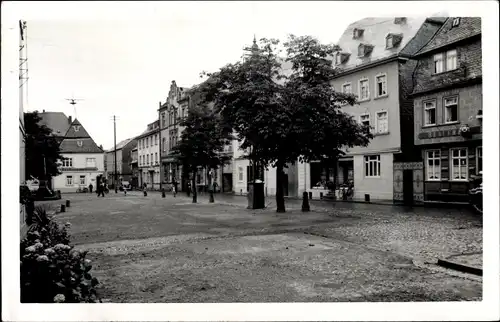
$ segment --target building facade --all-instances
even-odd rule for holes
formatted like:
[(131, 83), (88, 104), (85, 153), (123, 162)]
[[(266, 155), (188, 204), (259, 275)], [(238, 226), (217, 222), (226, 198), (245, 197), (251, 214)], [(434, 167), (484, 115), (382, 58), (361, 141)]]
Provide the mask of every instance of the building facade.
[[(66, 120), (68, 128), (60, 144), (60, 150), (63, 158), (61, 168), (62, 173), (52, 179), (52, 185), (54, 190), (59, 190), (62, 192), (75, 192), (79, 189), (87, 188), (91, 183), (95, 188), (96, 184), (96, 177), (104, 174), (104, 152), (94, 141), (82, 125), (76, 118), (73, 122), (70, 117)], [(59, 124), (53, 128), (57, 133), (66, 126), (63, 124)], [(44, 117), (42, 112), (41, 116)]]
[(132, 175), (130, 183), (132, 188), (135, 189), (139, 188), (139, 182), (140, 172), (138, 164), (138, 150), (137, 143), (136, 145), (131, 151), (131, 155), (130, 166), (132, 173)]
[(481, 18), (469, 17), (454, 17), (448, 19), (432, 40), (413, 57), (418, 61), (414, 79), (415, 87), (413, 92), (415, 121), (415, 142), (424, 165), (424, 201), (467, 201), (467, 194), (470, 187), (470, 181), (482, 171), (482, 81)]
[[(418, 159), (413, 147), (413, 109), (410, 95), (413, 88), (412, 75), (417, 63), (409, 58), (422, 48), (434, 35), (443, 24), (444, 18), (417, 18), (397, 17), (395, 18), (366, 18), (352, 24), (345, 30), (338, 43), (340, 50), (333, 55), (333, 63), (339, 72), (332, 81), (332, 85), (336, 91), (356, 94), (359, 100), (354, 106), (346, 105), (341, 110), (351, 115), (360, 123), (370, 125), (374, 136), (368, 147), (356, 147), (346, 150), (346, 155), (342, 157), (333, 169), (316, 162), (305, 166), (304, 170), (300, 172), (301, 165), (297, 164), (297, 178), (308, 180), (311, 187), (317, 186), (319, 181), (331, 181), (338, 185), (352, 180), (354, 184), (354, 199), (363, 199), (368, 194), (370, 199), (391, 200), (398, 202), (416, 203), (423, 201), (423, 193), (413, 181), (418, 174), (412, 173), (412, 177), (404, 177), (406, 193), (395, 183), (394, 174), (398, 166), (413, 166), (418, 173), (422, 166), (410, 163)], [(307, 190), (308, 183), (299, 182), (299, 191), (304, 186)]]
[(187, 116), (189, 106), (190, 96), (188, 92), (185, 88), (177, 86), (176, 82), (172, 81), (166, 101), (159, 104), (159, 112), (161, 140), (161, 182), (169, 188), (174, 179), (178, 182), (177, 191), (184, 191), (186, 187), (187, 179), (183, 173), (181, 166), (177, 164), (171, 153), (174, 146), (177, 144), (183, 129), (180, 125), (180, 121)]
[[(117, 177), (119, 185), (123, 181), (127, 181), (130, 183), (133, 175), (132, 170), (131, 164), (132, 156), (132, 150), (137, 147), (137, 140), (133, 138), (129, 138), (120, 142), (116, 146), (116, 150), (117, 162), (116, 166), (117, 170)], [(105, 175), (109, 183), (114, 185), (114, 178), (115, 160), (114, 162), (115, 150), (111, 149), (105, 152)]]
[(145, 184), (148, 189), (156, 190), (160, 190), (160, 147), (159, 138), (160, 134), (159, 121), (157, 120), (147, 125), (147, 130), (137, 137), (136, 136), (138, 153), (139, 181), (140, 187), (144, 187)]

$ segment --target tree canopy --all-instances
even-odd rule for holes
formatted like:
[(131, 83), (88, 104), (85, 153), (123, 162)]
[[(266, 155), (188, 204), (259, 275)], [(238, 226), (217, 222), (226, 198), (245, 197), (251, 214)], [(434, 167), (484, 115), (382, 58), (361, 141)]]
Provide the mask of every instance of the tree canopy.
[(46, 126), (39, 123), (41, 119), (37, 111), (24, 113), (24, 120), (25, 134), (24, 138), (25, 142), (26, 168), (26, 177), (29, 178), (32, 176), (39, 179), (46, 180), (61, 173), (59, 169), (59, 161), (62, 157), (60, 154), (59, 143), (53, 135), (52, 137), (52, 130)]
[[(181, 139), (173, 149), (172, 154), (179, 164), (181, 164), (185, 170), (193, 173), (193, 189), (195, 186), (194, 175), (197, 171), (198, 167), (209, 169), (216, 169), (231, 160), (230, 156), (224, 153), (224, 147), (231, 142), (232, 137), (223, 129), (220, 115), (214, 111), (206, 104), (197, 104), (189, 108), (187, 117), (179, 124), (185, 128), (181, 134)], [(193, 202), (196, 202), (196, 188), (193, 191)]]
[[(284, 212), (283, 181), (283, 168), (289, 163), (294, 163), (299, 159), (305, 161), (324, 159), (335, 159), (344, 153), (345, 147), (366, 146), (372, 137), (369, 128), (357, 123), (353, 117), (342, 111), (341, 107), (346, 104), (355, 105), (356, 99), (355, 95), (336, 92), (331, 85), (331, 81), (338, 71), (332, 65), (330, 58), (338, 47), (322, 44), (316, 39), (310, 36), (298, 37), (291, 35), (283, 45), (286, 50), (286, 59), (279, 58), (278, 41), (273, 39), (262, 39), (260, 48), (255, 45), (251, 48), (250, 53), (243, 61), (226, 65), (217, 72), (208, 74), (209, 80), (201, 86), (207, 101), (212, 101), (216, 110), (220, 111), (225, 131), (235, 130), (242, 142), (241, 149), (252, 147), (250, 158), (266, 166), (275, 166), (277, 173), (276, 192), (277, 211)], [(286, 65), (292, 65), (287, 73), (282, 67)]]

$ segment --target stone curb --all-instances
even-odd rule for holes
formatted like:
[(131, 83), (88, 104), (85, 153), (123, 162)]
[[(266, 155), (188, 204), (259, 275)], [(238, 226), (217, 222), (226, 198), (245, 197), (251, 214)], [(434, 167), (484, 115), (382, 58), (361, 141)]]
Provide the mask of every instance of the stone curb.
[(447, 268), (459, 271), (476, 275), (481, 276), (483, 275), (483, 270), (480, 268), (470, 266), (462, 264), (448, 260), (442, 259), (438, 259), (437, 261), (437, 265)]

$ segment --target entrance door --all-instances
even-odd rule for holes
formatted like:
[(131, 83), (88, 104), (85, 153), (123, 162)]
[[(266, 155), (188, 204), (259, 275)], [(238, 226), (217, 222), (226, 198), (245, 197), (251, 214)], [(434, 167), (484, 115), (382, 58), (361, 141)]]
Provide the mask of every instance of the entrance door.
[(413, 203), (413, 170), (405, 170), (407, 169), (403, 170), (403, 201), (405, 205), (412, 205)]

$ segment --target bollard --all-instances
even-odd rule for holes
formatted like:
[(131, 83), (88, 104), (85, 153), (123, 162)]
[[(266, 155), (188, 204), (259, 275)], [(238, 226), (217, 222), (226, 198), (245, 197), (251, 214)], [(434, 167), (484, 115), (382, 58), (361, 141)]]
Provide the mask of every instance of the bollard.
[(66, 208), (64, 204), (61, 204), (60, 212), (62, 213), (66, 211)]
[(370, 195), (369, 194), (365, 194), (365, 202), (370, 202)]
[(242, 195), (242, 189), (240, 189), (240, 195)]
[(308, 197), (308, 193), (304, 191), (303, 196), (302, 211), (305, 212), (306, 212), (310, 211), (310, 207)]
[(66, 200), (66, 208), (69, 208), (70, 206), (70, 200)]
[(312, 192), (309, 192), (309, 200), (310, 200), (314, 199), (312, 197)]
[(165, 198), (166, 197), (165, 190), (166, 189), (162, 188), (162, 198)]
[(147, 196), (147, 191), (145, 189), (143, 192), (144, 196)]
[(320, 192), (320, 199), (323, 199), (323, 192)]
[(61, 196), (61, 191), (59, 190), (57, 190), (57, 195), (58, 199), (59, 199), (63, 198)]

